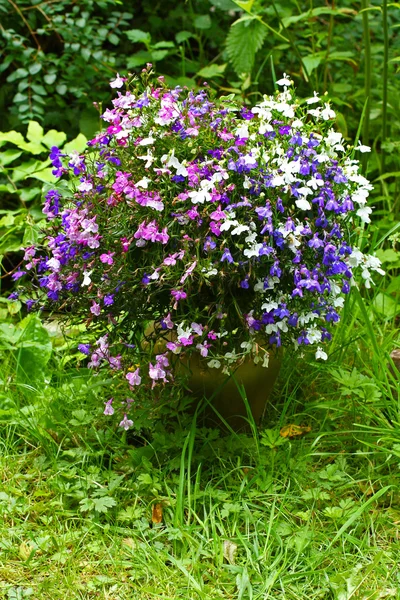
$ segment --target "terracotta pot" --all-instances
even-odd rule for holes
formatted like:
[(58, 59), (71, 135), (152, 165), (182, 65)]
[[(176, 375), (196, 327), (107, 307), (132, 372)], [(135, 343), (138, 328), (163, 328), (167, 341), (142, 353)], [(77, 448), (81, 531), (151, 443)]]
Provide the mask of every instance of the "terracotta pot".
[(176, 366), (179, 372), (188, 374), (187, 385), (195, 400), (192, 406), (193, 414), (201, 401), (198, 413), (198, 423), (210, 426), (216, 426), (226, 429), (225, 421), (234, 431), (244, 431), (249, 430), (247, 409), (241, 393), (238, 388), (243, 386), (250, 410), (257, 425), (260, 421), (280, 370), (282, 357), (271, 352), (268, 367), (266, 368), (255, 364), (250, 356), (230, 376), (222, 372), (222, 369), (209, 368), (204, 360), (196, 355), (188, 359), (181, 359)]
[[(256, 424), (260, 421), (280, 370), (282, 354), (274, 349), (270, 351), (269, 364), (267, 369), (259, 364), (255, 365), (253, 360), (249, 355), (239, 367), (233, 367), (231, 376), (223, 373), (221, 369), (211, 368), (207, 366), (208, 359), (200, 357), (197, 353), (189, 358), (184, 355), (172, 355), (174, 372), (185, 377), (188, 389), (194, 400), (191, 407), (192, 415), (198, 408), (198, 423), (211, 427), (215, 426), (226, 429), (224, 421), (235, 431), (249, 431), (248, 416), (245, 403), (238, 388), (243, 386), (250, 409)], [(176, 339), (172, 332), (164, 332), (164, 339), (157, 339), (152, 349), (157, 353), (165, 352), (165, 343)], [(148, 341), (154, 336), (154, 325), (146, 327), (145, 335)], [(146, 341), (143, 346), (148, 346)]]

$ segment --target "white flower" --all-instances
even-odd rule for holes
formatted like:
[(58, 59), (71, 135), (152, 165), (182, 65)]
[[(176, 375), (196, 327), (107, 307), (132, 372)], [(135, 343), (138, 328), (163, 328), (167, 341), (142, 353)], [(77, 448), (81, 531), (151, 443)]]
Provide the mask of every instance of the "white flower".
[(276, 84), (282, 86), (290, 86), (292, 82), (284, 72), (283, 74), (283, 78), (280, 78), (282, 79), (276, 81)]
[(240, 345), (241, 348), (243, 348), (245, 352), (250, 352), (252, 350), (253, 344), (250, 342), (242, 342)]
[(354, 149), (359, 151), (362, 153), (367, 153), (371, 152), (371, 148), (369, 146), (365, 145), (362, 144), (360, 140), (359, 140), (358, 144), (360, 144)]
[(179, 161), (175, 156), (174, 154), (174, 150), (173, 150), (171, 155), (168, 159), (168, 155), (164, 155), (161, 157), (161, 161), (166, 164), (167, 168), (172, 167), (176, 169), (176, 173), (178, 176), (181, 175), (186, 177), (188, 174), (188, 172), (185, 166), (181, 163)]
[(53, 257), (47, 261), (47, 265), (51, 270), (56, 271), (56, 272), (60, 270), (61, 264), (59, 260)]
[(117, 75), (115, 79), (110, 82), (110, 87), (113, 88), (120, 88), (123, 86), (125, 79), (121, 77), (120, 76), (118, 72)]
[(325, 108), (321, 111), (321, 115), (324, 120), (328, 120), (332, 119), (336, 117), (336, 113), (332, 110), (329, 104), (330, 103), (325, 103)]
[(316, 359), (327, 360), (328, 356), (326, 352), (323, 351), (321, 347), (318, 347), (316, 353), (315, 352), (315, 357)]
[(221, 366), (221, 364), (219, 360), (213, 359), (209, 361), (208, 360), (207, 366), (209, 366), (211, 368), (220, 368)]
[(148, 184), (153, 180), (149, 179), (151, 178), (143, 177), (140, 181), (136, 183), (136, 187), (140, 187), (146, 189), (148, 188)]
[(369, 223), (371, 222), (371, 218), (370, 220), (369, 215), (371, 214), (372, 210), (370, 207), (362, 206), (364, 207), (359, 208), (356, 213), (364, 223)]
[(88, 271), (84, 270), (83, 273), (84, 277), (83, 281), (81, 285), (84, 286), (88, 286), (91, 284), (91, 280), (90, 276), (92, 272), (93, 271)]
[(150, 137), (149, 137), (142, 139), (139, 143), (140, 146), (153, 145), (155, 141), (154, 138)]
[(269, 364), (269, 353), (267, 352), (265, 352), (263, 360), (262, 367), (267, 368), (268, 368)]
[(311, 109), (307, 111), (307, 113), (317, 118), (319, 118), (321, 114), (321, 108), (318, 107), (317, 109)]
[(318, 93), (314, 91), (314, 96), (310, 98), (306, 101), (308, 105), (320, 102), (320, 98), (318, 97)]
[(300, 199), (297, 199), (295, 202), (296, 206), (302, 210), (311, 210), (311, 204), (304, 198)]
[(142, 160), (146, 160), (145, 168), (149, 168), (155, 159), (149, 149), (147, 153), (147, 154), (142, 156), (138, 156), (136, 157)]
[(231, 235), (239, 235), (244, 232), (247, 231), (249, 231), (249, 227), (248, 226), (239, 224), (236, 228), (231, 231)]

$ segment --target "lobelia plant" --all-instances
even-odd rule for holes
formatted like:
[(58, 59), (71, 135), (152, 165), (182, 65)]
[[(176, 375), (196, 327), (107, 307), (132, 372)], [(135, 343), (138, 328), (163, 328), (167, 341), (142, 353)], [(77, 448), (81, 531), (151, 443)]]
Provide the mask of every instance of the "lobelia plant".
[[(286, 75), (276, 83), (283, 89), (251, 108), (235, 103), (232, 96), (214, 99), (207, 90), (167, 89), (161, 77), (154, 81), (149, 64), (140, 77), (117, 77), (110, 85), (118, 90), (113, 106), (101, 115), (108, 127), (89, 142), (86, 152), (67, 155), (54, 146), (50, 152), (55, 175), (70, 182), (48, 192), (43, 210), (50, 222), (44, 245), (25, 248), (26, 266), (14, 273), (14, 280), (30, 272), (33, 295), (27, 305), (67, 311), (64, 318), (85, 321), (96, 342), (78, 345), (92, 369), (110, 369), (117, 381), (116, 393), (123, 396), (121, 428), (133, 426), (131, 390), (135, 389), (135, 403), (157, 385), (173, 381), (174, 355), (200, 355), (208, 366), (231, 372), (248, 356), (267, 368), (270, 348), (314, 346), (316, 359), (328, 358), (322, 344), (331, 338), (330, 329), (339, 321), (339, 313), (352, 284), (355, 269), (359, 269), (368, 288), (372, 284), (371, 271), (381, 272), (379, 259), (363, 254), (356, 246), (358, 224), (370, 222), (371, 209), (366, 204), (371, 185), (358, 171), (360, 163), (352, 158), (353, 149), (344, 147), (341, 134), (333, 130), (334, 110), (316, 94), (305, 102), (299, 102)], [(106, 404), (104, 414), (111, 415), (115, 410), (112, 397)], [(152, 323), (152, 333), (143, 344), (145, 324)], [(358, 151), (370, 150), (360, 145)]]

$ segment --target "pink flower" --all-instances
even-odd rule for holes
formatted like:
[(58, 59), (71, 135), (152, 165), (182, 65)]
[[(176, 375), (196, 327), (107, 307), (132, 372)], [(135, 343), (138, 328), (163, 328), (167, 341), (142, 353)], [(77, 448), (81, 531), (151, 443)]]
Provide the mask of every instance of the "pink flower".
[(202, 344), (197, 344), (196, 348), (199, 350), (202, 357), (207, 357), (208, 353), (208, 348), (212, 345), (205, 342)]
[(99, 304), (93, 301), (91, 306), (90, 311), (93, 315), (98, 316), (100, 315), (101, 309)]
[(179, 354), (181, 351), (181, 347), (178, 343), (174, 342), (167, 342), (166, 346), (168, 350), (169, 350), (175, 354)]
[(126, 376), (127, 381), (128, 379), (129, 384), (131, 387), (136, 385), (137, 386), (141, 384), (141, 378), (139, 374), (139, 368), (138, 368), (133, 372), (129, 372)]
[(112, 265), (114, 261), (113, 262), (113, 258), (112, 258), (115, 253), (108, 252), (107, 254), (104, 253), (100, 255), (100, 261), (105, 264)]
[(133, 421), (129, 419), (128, 419), (126, 414), (124, 414), (124, 416), (123, 420), (119, 423), (119, 427), (123, 428), (126, 431), (131, 427), (133, 426)]
[(110, 416), (114, 414), (114, 409), (112, 406), (113, 398), (110, 398), (105, 404), (104, 415), (108, 415)]

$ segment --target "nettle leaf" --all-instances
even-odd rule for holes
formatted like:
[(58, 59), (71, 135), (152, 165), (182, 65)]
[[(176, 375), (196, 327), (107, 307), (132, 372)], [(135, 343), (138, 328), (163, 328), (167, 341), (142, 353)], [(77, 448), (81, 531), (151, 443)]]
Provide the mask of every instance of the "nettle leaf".
[(199, 15), (194, 18), (193, 23), (194, 27), (198, 29), (203, 29), (203, 30), (211, 28), (212, 24), (211, 18), (209, 14), (205, 14), (203, 15)]
[(124, 32), (125, 34), (131, 42), (135, 43), (139, 43), (141, 42), (147, 44), (145, 45), (149, 45), (151, 41), (151, 37), (150, 33), (137, 29), (134, 29)]
[(196, 38), (195, 34), (192, 33), (192, 32), (184, 30), (182, 30), (175, 35), (176, 42), (179, 44), (180, 44), (185, 41), (186, 41), (191, 38)]
[(128, 69), (137, 67), (143, 65), (152, 60), (152, 55), (153, 54), (148, 51), (143, 50), (136, 53), (127, 60), (127, 67)]
[(225, 70), (227, 65), (225, 64), (220, 65), (216, 64), (212, 64), (212, 65), (207, 66), (200, 70), (197, 74), (198, 76), (206, 78), (211, 78), (215, 77), (222, 76)]
[(262, 46), (267, 33), (266, 27), (257, 19), (242, 21), (238, 21), (232, 25), (226, 40), (226, 46), (229, 57), (235, 70), (238, 75), (251, 72), (255, 59), (256, 54)]

